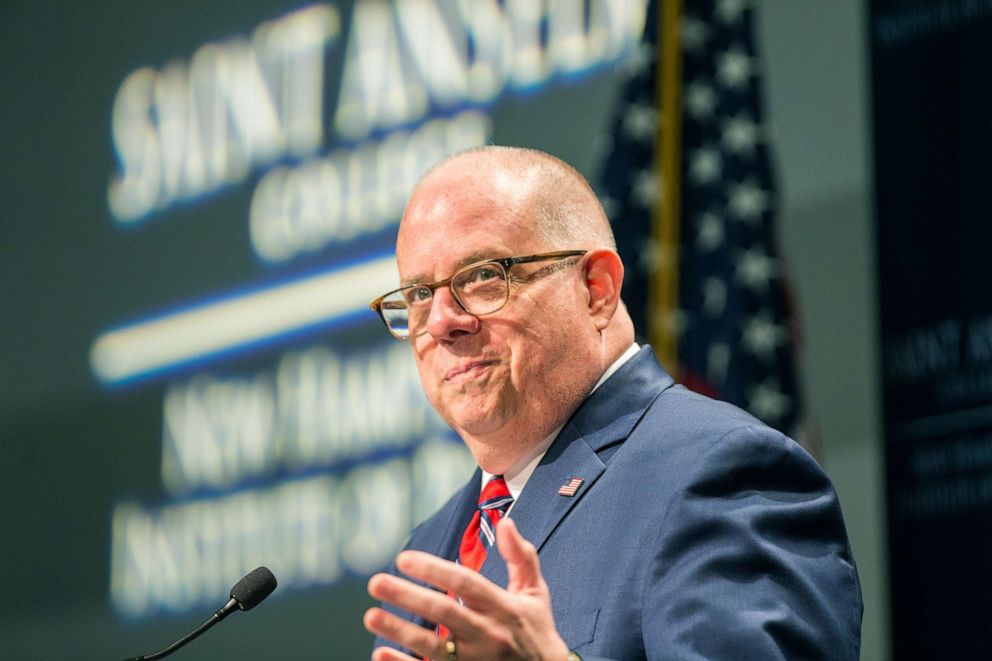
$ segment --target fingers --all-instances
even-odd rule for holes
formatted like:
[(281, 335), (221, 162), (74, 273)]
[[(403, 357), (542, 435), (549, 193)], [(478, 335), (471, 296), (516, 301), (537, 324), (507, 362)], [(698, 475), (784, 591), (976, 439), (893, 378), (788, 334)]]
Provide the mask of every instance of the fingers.
[(508, 517), (503, 519), (496, 528), (496, 539), (499, 552), (506, 562), (508, 571), (508, 592), (527, 592), (536, 589), (543, 589), (544, 584), (537, 553), (535, 547), (520, 534), (512, 519)]
[[(395, 605), (402, 609), (420, 616), (430, 622), (443, 624), (451, 630), (465, 629), (472, 614), (445, 594), (413, 583), (405, 579), (387, 574), (377, 574), (368, 581), (368, 592), (372, 597)], [(386, 634), (389, 639), (401, 642), (391, 635)]]
[[(504, 591), (475, 571), (462, 566), (419, 551), (404, 551), (397, 557), (396, 566), (403, 573), (422, 581), (458, 595), (465, 605), (479, 612), (489, 612), (500, 604)], [(455, 630), (454, 626), (448, 628)], [(448, 603), (453, 603), (449, 598)]]
[[(434, 632), (379, 608), (370, 608), (365, 614), (363, 622), (367, 630), (376, 635), (392, 641), (426, 658), (445, 658), (444, 640), (438, 637)], [(413, 658), (391, 648), (381, 647), (374, 650), (372, 658), (376, 661), (390, 661), (407, 660)]]
[(394, 649), (387, 647), (379, 647), (374, 650), (371, 657), (372, 661), (416, 661), (416, 659)]

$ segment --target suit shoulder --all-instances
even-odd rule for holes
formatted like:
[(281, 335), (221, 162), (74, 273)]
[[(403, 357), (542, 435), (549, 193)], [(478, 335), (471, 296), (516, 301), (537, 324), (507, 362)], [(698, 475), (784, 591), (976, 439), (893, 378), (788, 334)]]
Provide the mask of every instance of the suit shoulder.
[(692, 391), (681, 385), (675, 385), (666, 390), (651, 403), (638, 425), (641, 431), (647, 430), (653, 432), (668, 430), (673, 437), (693, 439), (695, 444), (704, 439), (717, 439), (735, 432), (746, 432), (784, 436), (747, 412), (732, 404), (710, 398)]
[(679, 384), (668, 389), (652, 403), (628, 439), (628, 444), (638, 449), (634, 454), (650, 453), (673, 469), (682, 466), (675, 472), (684, 476), (706, 470), (704, 464), (719, 471), (732, 468), (739, 470), (746, 466), (782, 469), (788, 466), (819, 482), (826, 479), (815, 459), (796, 441), (769, 426), (738, 407), (697, 394)]

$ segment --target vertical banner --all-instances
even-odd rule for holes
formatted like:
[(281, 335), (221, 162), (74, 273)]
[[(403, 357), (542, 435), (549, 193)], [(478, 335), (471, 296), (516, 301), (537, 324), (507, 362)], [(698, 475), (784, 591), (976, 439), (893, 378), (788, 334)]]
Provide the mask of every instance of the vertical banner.
[(879, 272), (893, 635), (895, 658), (987, 658), (985, 626), (991, 603), (989, 558), (992, 553), (992, 227), (989, 222), (992, 188), (988, 181), (992, 147), (992, 3), (963, 0), (873, 0), (871, 18)]

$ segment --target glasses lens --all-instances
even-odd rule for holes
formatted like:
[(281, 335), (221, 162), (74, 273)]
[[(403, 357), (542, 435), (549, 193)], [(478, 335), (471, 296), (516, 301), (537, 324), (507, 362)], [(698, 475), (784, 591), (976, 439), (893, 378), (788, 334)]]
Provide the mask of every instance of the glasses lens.
[(452, 278), (451, 285), (457, 296), (468, 312), (477, 315), (490, 313), (499, 309), (506, 303), (509, 291), (506, 271), (499, 263), (490, 262), (484, 264), (472, 266), (458, 273)]
[(392, 332), (399, 337), (404, 338), (409, 336), (409, 323), (410, 317), (408, 303), (402, 290), (388, 295), (381, 301), (381, 314), (387, 325)]

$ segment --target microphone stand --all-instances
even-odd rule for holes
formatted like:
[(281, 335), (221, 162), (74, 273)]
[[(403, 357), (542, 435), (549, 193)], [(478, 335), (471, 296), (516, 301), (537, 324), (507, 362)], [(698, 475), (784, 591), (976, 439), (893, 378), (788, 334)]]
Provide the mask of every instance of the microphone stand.
[(276, 578), (268, 568), (260, 566), (247, 574), (232, 587), (229, 601), (206, 621), (183, 637), (162, 650), (150, 655), (129, 658), (124, 661), (153, 661), (167, 656), (196, 638), (237, 609), (248, 611), (253, 608), (275, 590), (277, 586)]
[(163, 658), (171, 654), (204, 633), (213, 626), (222, 620), (233, 611), (237, 609), (238, 603), (236, 599), (232, 597), (222, 608), (217, 611), (207, 620), (178, 640), (174, 642), (167, 647), (153, 654), (129, 658), (124, 661), (152, 661)]

